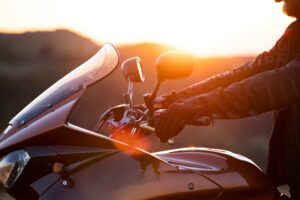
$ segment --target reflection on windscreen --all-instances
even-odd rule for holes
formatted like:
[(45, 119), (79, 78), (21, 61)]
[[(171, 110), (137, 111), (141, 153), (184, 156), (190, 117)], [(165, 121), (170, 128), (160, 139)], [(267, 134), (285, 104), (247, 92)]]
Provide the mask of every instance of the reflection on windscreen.
[(116, 68), (119, 59), (119, 55), (116, 49), (110, 44), (105, 44), (94, 56), (74, 70), (65, 76), (53, 85), (38, 97), (20, 112), (13, 120), (16, 120), (19, 127), (23, 125), (32, 119), (63, 100), (71, 96), (83, 88), (88, 87), (93, 84), (102, 79), (111, 73)]

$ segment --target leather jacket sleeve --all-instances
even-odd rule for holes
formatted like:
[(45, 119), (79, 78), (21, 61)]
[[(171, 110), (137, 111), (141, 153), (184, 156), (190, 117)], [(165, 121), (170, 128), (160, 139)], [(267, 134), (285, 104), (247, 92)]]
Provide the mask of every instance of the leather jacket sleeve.
[(255, 60), (249, 62), (239, 67), (234, 69), (211, 77), (205, 80), (192, 85), (176, 93), (176, 100), (183, 99), (208, 92), (216, 88), (220, 87), (225, 88), (235, 82), (237, 82), (253, 75), (260, 72), (265, 71), (271, 68), (271, 66), (275, 66), (275, 54), (273, 53), (274, 49), (272, 49), (268, 52), (265, 52), (256, 57)]
[(188, 98), (208, 92), (219, 87), (223, 88), (227, 87), (233, 83), (240, 81), (255, 75), (259, 73), (267, 71), (275, 68), (284, 66), (288, 62), (286, 54), (287, 54), (289, 48), (295, 43), (294, 39), (299, 37), (296, 32), (293, 24), (299, 23), (295, 21), (285, 32), (281, 38), (277, 41), (275, 45), (271, 50), (264, 52), (256, 57), (255, 59), (241, 66), (217, 75), (211, 77), (203, 81), (199, 82), (180, 91), (176, 93), (176, 95), (172, 97), (174, 102), (175, 101)]
[(188, 99), (200, 107), (205, 108), (201, 112), (201, 114), (210, 116), (215, 119), (224, 119), (245, 117), (255, 115), (273, 110), (282, 110), (286, 108), (296, 101), (300, 101), (300, 57), (297, 57), (285, 66), (277, 69), (270, 70), (260, 73), (242, 81), (233, 84), (226, 88), (218, 88), (208, 93)]

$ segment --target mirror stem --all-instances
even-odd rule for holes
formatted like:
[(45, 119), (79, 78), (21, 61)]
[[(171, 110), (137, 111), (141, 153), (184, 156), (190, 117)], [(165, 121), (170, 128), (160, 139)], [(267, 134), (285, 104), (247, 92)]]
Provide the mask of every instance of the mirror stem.
[(125, 100), (126, 104), (128, 104), (131, 109), (133, 106), (133, 82), (129, 81), (128, 86), (128, 90), (126, 94), (125, 95)]
[(149, 113), (152, 117), (154, 113), (154, 101), (156, 97), (158, 90), (161, 84), (161, 81), (157, 81), (159, 82), (157, 83), (155, 88), (151, 95), (144, 96), (145, 103), (149, 111)]
[(161, 84), (161, 80), (160, 82), (159, 80), (151, 96), (151, 100), (153, 104), (156, 97), (158, 90)]

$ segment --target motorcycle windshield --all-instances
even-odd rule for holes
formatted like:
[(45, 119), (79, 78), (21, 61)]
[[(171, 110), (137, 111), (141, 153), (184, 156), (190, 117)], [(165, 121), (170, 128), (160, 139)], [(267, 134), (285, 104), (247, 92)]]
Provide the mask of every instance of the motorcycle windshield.
[(88, 87), (112, 73), (118, 64), (119, 58), (118, 52), (114, 46), (110, 44), (105, 44), (96, 54), (84, 63), (66, 75), (40, 95), (20, 112), (14, 117), (12, 121), (20, 127), (25, 124), (32, 119), (42, 113), (56, 104), (69, 97), (83, 88)]

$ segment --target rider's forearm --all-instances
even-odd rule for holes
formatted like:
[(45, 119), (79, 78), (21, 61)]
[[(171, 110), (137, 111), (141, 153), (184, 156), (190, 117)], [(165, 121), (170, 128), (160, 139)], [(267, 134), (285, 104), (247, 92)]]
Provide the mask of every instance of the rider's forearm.
[(184, 99), (211, 91), (219, 87), (225, 88), (232, 84), (232, 83), (240, 81), (250, 77), (258, 73), (272, 69), (275, 65), (275, 59), (270, 51), (265, 53), (261, 54), (254, 60), (245, 64), (242, 66), (234, 69), (211, 77), (203, 81), (199, 82), (180, 91), (176, 95), (176, 99)]
[(300, 100), (300, 58), (297, 58), (284, 67), (274, 70), (270, 70), (251, 77), (243, 81), (233, 84), (225, 89), (219, 88), (211, 92), (193, 98), (192, 100), (196, 105), (197, 103), (204, 105), (204, 109), (201, 114), (213, 116), (211, 117), (217, 119), (239, 118), (256, 115), (273, 110), (281, 110), (286, 108), (295, 102)]
[(211, 77), (203, 81), (199, 82), (180, 91), (176, 95), (176, 100), (188, 98), (202, 94), (213, 90), (220, 87), (225, 88), (234, 83), (248, 78), (262, 72), (270, 70), (276, 68), (278, 64), (278, 52), (282, 47), (290, 45), (290, 40), (283, 37), (278, 40), (276, 44), (270, 51), (264, 52), (256, 57), (255, 59), (239, 67), (223, 73)]

